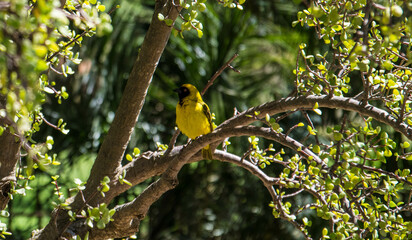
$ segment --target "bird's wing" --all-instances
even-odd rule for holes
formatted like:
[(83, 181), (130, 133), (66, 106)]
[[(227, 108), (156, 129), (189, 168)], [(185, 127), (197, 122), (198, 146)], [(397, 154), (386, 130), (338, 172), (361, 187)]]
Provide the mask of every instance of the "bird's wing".
[(211, 116), (210, 110), (207, 104), (203, 102), (203, 104), (202, 102), (203, 112), (207, 118), (210, 126), (210, 131), (213, 131), (212, 117)]

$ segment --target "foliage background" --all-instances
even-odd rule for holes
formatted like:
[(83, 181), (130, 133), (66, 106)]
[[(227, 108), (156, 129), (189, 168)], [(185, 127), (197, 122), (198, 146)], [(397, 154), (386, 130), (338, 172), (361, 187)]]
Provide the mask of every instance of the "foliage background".
[[(313, 32), (300, 26), (292, 28), (291, 22), (296, 19), (296, 12), (306, 6), (299, 1), (277, 0), (255, 0), (246, 2), (243, 11), (213, 7), (217, 4), (210, 0), (207, 13), (201, 16), (205, 31), (201, 40), (192, 32), (185, 33), (185, 39), (172, 37), (160, 62), (138, 123), (129, 146), (139, 148), (144, 151), (156, 148), (154, 142), (167, 143), (174, 132), (175, 105), (178, 98), (172, 90), (181, 84), (189, 82), (201, 89), (214, 72), (236, 52), (240, 55), (233, 64), (241, 73), (226, 70), (204, 97), (215, 115), (217, 124), (233, 115), (235, 107), (239, 112), (266, 101), (284, 97), (292, 91), (294, 76), (292, 72), (296, 63), (298, 45), (302, 42), (309, 42), (307, 50), (315, 52), (322, 46), (315, 39)], [(56, 198), (53, 194), (53, 186), (50, 182), (50, 175), (60, 174), (59, 184), (67, 192), (74, 186), (73, 179), (79, 178), (85, 181), (98, 149), (112, 120), (123, 89), (145, 33), (148, 27), (154, 1), (144, 0), (138, 1), (126, 0), (119, 3), (121, 7), (114, 12), (112, 20), (113, 26), (112, 34), (84, 41), (80, 54), (83, 60), (75, 74), (67, 79), (61, 79), (56, 75), (56, 81), (64, 82), (71, 97), (60, 104), (51, 98), (44, 107), (45, 116), (55, 123), (61, 117), (67, 122), (70, 132), (67, 136), (56, 134), (52, 128), (43, 128), (34, 138), (43, 139), (52, 133), (55, 137), (54, 152), (59, 153), (58, 158), (62, 164), (56, 172), (43, 172), (32, 183), (33, 191), (28, 191), (26, 197), (16, 197), (9, 205), (10, 217), (5, 220), (13, 235), (10, 239), (27, 239), (32, 229), (41, 228), (48, 222), (51, 210), (50, 199)], [(204, 161), (186, 166), (179, 175), (180, 186), (166, 194), (152, 207), (138, 234), (138, 239), (297, 239), (302, 236), (291, 225), (273, 217), (269, 206), (270, 196), (256, 178), (238, 167), (215, 161)], [(144, 185), (140, 185), (115, 200), (114, 205), (131, 199), (143, 190)], [(250, 145), (245, 137), (232, 142), (230, 151), (240, 153)], [(313, 116), (317, 124), (335, 124), (337, 117), (325, 111), (322, 118)], [(305, 118), (297, 114), (289, 116), (283, 128), (287, 129)], [(312, 225), (318, 225), (320, 231), (326, 223), (320, 219)], [(320, 236), (320, 232), (313, 232), (312, 236), (316, 239)], [(177, 141), (183, 143), (187, 140), (181, 135)], [(305, 202), (305, 195), (295, 201)], [(277, 173), (274, 167), (265, 170)], [(296, 130), (293, 134), (304, 134)]]
[[(233, 64), (240, 73), (225, 71), (205, 96), (205, 100), (215, 114), (216, 124), (233, 115), (234, 108), (242, 111), (253, 105), (282, 96), (290, 91), (293, 67), (296, 60), (296, 46), (302, 41), (306, 40), (310, 34), (301, 28), (292, 29), (291, 24), (300, 6), (284, 0), (260, 0), (247, 2), (243, 11), (221, 8), (211, 1), (207, 13), (201, 17), (206, 31), (200, 40), (194, 32), (185, 33), (185, 39), (172, 37), (160, 62), (130, 145), (138, 147), (143, 151), (155, 148), (154, 142), (167, 143), (174, 131), (175, 105), (178, 98), (172, 90), (181, 84), (189, 82), (201, 89), (214, 72), (236, 52), (241, 56)], [(50, 175), (60, 174), (59, 184), (65, 191), (74, 186), (73, 179), (78, 178), (86, 180), (96, 152), (112, 120), (124, 86), (148, 26), (152, 12), (153, 1), (125, 1), (111, 3), (121, 5), (112, 16), (113, 34), (84, 40), (80, 55), (83, 59), (75, 74), (66, 79), (55, 76), (56, 82), (65, 85), (70, 97), (59, 105), (52, 97), (44, 107), (44, 114), (52, 123), (61, 118), (66, 119), (69, 132), (67, 136), (57, 133), (51, 128), (43, 127), (34, 139), (42, 139), (49, 135), (54, 134), (54, 152), (59, 153), (58, 159), (62, 164), (57, 172), (42, 173), (30, 184), (34, 190), (28, 191), (26, 197), (17, 196), (9, 205), (10, 217), (4, 220), (13, 234), (10, 239), (27, 239), (32, 229), (41, 228), (48, 222), (52, 207), (49, 200), (54, 198)], [(293, 227), (274, 219), (268, 206), (270, 198), (267, 192), (253, 176), (234, 166), (217, 162), (203, 161), (184, 168), (180, 175), (180, 185), (174, 190), (164, 195), (152, 208), (141, 229), (138, 239), (201, 239), (219, 237), (230, 239), (248, 238), (271, 239), (284, 233), (289, 237)], [(132, 198), (144, 187), (138, 186), (119, 198), (117, 204)], [(247, 139), (231, 145), (234, 151), (238, 145), (248, 146)], [(180, 135), (179, 142), (184, 143), (186, 138)]]

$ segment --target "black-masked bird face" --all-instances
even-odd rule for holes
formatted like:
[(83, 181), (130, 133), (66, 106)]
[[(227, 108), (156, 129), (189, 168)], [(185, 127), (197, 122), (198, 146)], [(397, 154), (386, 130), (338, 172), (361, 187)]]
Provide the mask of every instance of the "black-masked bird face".
[(181, 87), (175, 90), (178, 94), (179, 98), (179, 104), (182, 105), (185, 101), (189, 100), (197, 102), (203, 102), (202, 98), (199, 92), (196, 87), (191, 84), (183, 84)]
[(178, 93), (179, 101), (183, 100), (186, 97), (190, 95), (190, 90), (186, 87), (183, 86), (179, 88), (174, 90), (174, 91)]

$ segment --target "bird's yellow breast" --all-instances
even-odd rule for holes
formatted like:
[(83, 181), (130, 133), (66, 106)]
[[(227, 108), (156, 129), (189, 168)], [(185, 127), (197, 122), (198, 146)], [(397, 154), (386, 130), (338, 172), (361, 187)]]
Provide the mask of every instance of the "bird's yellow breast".
[(199, 136), (211, 132), (211, 124), (208, 118), (204, 112), (204, 108), (202, 103), (190, 100), (182, 102), (182, 104), (178, 103), (176, 107), (176, 123), (181, 132), (190, 138), (194, 139)]

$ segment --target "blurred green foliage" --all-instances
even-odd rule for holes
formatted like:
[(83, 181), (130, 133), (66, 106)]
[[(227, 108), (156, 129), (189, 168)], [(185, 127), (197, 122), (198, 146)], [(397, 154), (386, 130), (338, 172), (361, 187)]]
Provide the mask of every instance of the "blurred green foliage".
[[(302, 76), (298, 91), (310, 89), (314, 94), (327, 93), (327, 81), (318, 84), (310, 81), (310, 75), (307, 71), (293, 72), (297, 63), (303, 64), (302, 56), (323, 74), (330, 56), (311, 56), (317, 52), (325, 52), (336, 47), (329, 41), (340, 28), (327, 28), (322, 42), (316, 40), (312, 16), (333, 21), (337, 20), (336, 11), (332, 9), (329, 15), (324, 15), (317, 7), (296, 14), (305, 7), (300, 1), (276, 0), (246, 1), (242, 10), (215, 7), (218, 3), (210, 1), (205, 5), (207, 11), (191, 19), (196, 26), (198, 20), (203, 24), (201, 39), (198, 31), (183, 32), (183, 40), (179, 35), (171, 37), (151, 84), (146, 101), (128, 149), (130, 154), (136, 146), (143, 151), (156, 149), (156, 143), (168, 143), (175, 129), (175, 106), (178, 98), (172, 90), (184, 83), (191, 83), (202, 89), (214, 72), (236, 53), (240, 55), (232, 64), (240, 73), (226, 69), (203, 97), (217, 117), (214, 123), (218, 124), (234, 115), (234, 111), (242, 111), (252, 106), (283, 97), (294, 90), (294, 82), (297, 76)], [(57, 183), (66, 196), (71, 196), (70, 188), (75, 188), (75, 178), (85, 181), (99, 147), (109, 128), (126, 82), (150, 22), (154, 2), (147, 0), (136, 1), (126, 0), (120, 3), (121, 7), (112, 12), (112, 25), (106, 24), (97, 30), (98, 38), (82, 40), (80, 49), (73, 44), (67, 53), (71, 61), (64, 62), (62, 70), (66, 74), (50, 74), (43, 87), (54, 86), (61, 92), (48, 97), (33, 91), (25, 101), (47, 101), (42, 107), (42, 114), (51, 122), (58, 122), (62, 117), (70, 130), (67, 135), (57, 134), (55, 129), (42, 127), (34, 139), (44, 139), (53, 134), (54, 147), (60, 166), (38, 174), (23, 197), (17, 195), (9, 207), (10, 217), (5, 219), (13, 235), (10, 239), (26, 239), (32, 229), (44, 227), (54, 206), (50, 202), (59, 202), (51, 176), (60, 175)], [(257, 178), (242, 169), (232, 165), (215, 161), (202, 161), (185, 166), (180, 174), (178, 187), (162, 196), (151, 208), (136, 236), (140, 239), (299, 239), (303, 236), (292, 225), (274, 218), (269, 206), (270, 196)], [(344, 112), (334, 112), (322, 109), (323, 115), (309, 114), (315, 125), (322, 125), (315, 130), (326, 135), (319, 140), (326, 145), (330, 140), (340, 141), (344, 136), (339, 129), (322, 127), (328, 125), (339, 125)], [(38, 66), (22, 66), (22, 74), (39, 75), (43, 70), (44, 46), (54, 48), (43, 42), (38, 47), (36, 41), (33, 48), (23, 48), (24, 58), (39, 58)], [(316, 239), (320, 237), (328, 221), (315, 217), (320, 211), (307, 211), (304, 215), (311, 219), (312, 228), (310, 234)], [(112, 205), (130, 201), (149, 184), (151, 179), (116, 198)], [(241, 155), (249, 146), (249, 140), (245, 137), (231, 140), (229, 151)], [(286, 116), (279, 127), (287, 129), (306, 119), (300, 112)], [(407, 168), (409, 163), (385, 156), (391, 164), (384, 166), (390, 171), (395, 170), (397, 164)], [(360, 48), (358, 61), (354, 61), (353, 69), (367, 71), (369, 66), (363, 60)], [(343, 81), (336, 93), (351, 96), (352, 92), (348, 83)], [(311, 196), (303, 194), (295, 198), (293, 205), (309, 204)], [(305, 136), (308, 128), (296, 128), (289, 136)], [(401, 142), (401, 136), (386, 129), (392, 142)], [(353, 76), (351, 88), (362, 87), (359, 76)], [(281, 169), (268, 168), (263, 170), (277, 176), (282, 173)], [(390, 29), (386, 28), (386, 35), (391, 42), (396, 40)], [(393, 67), (387, 58), (380, 63), (386, 69)], [(356, 43), (347, 39), (345, 46), (347, 51)], [(18, 28), (18, 20), (11, 18), (10, 26)], [(118, 1), (106, 1), (105, 6), (117, 6)], [(71, 50), (80, 52), (81, 62), (76, 61), (78, 55), (70, 54)], [(188, 140), (181, 134), (177, 142), (183, 144)], [(295, 20), (298, 14), (297, 28), (292, 28), (291, 22)], [(314, 153), (320, 152), (320, 146), (311, 146)], [(4, 87), (6, 71), (0, 70)], [(0, 54), (0, 64), (4, 66), (6, 59)], [(74, 39), (79, 33), (66, 31)], [(357, 150), (348, 148), (349, 158)], [(384, 23), (390, 17), (383, 14), (381, 18)], [(369, 126), (365, 131), (374, 131), (376, 127)], [(299, 49), (299, 45), (302, 41), (309, 43)], [(361, 24), (358, 18), (353, 18), (354, 24)], [(266, 142), (262, 139), (258, 145), (267, 146)], [(59, 59), (54, 59), (53, 65), (59, 65)], [(86, 26), (76, 26), (83, 30), (89, 30)], [(399, 15), (399, 9), (394, 7), (393, 12)], [(317, 143), (312, 137), (306, 142)], [(59, 101), (66, 96), (71, 95), (66, 101)], [(77, 68), (76, 74), (70, 75), (73, 69)], [(58, 36), (51, 36), (53, 41), (57, 41)], [(20, 111), (29, 113), (32, 109)], [(103, 35), (107, 31), (112, 32), (108, 35)], [(360, 119), (352, 118), (355, 123)], [(16, 48), (4, 45), (8, 49)]]
[[(66, 171), (70, 174), (70, 168), (67, 168), (68, 158), (61, 158), (66, 161), (61, 165), (60, 169), (56, 166), (60, 165), (56, 152), (63, 154), (64, 145), (53, 153), (49, 152), (55, 143), (53, 137), (57, 130), (61, 135), (69, 132), (64, 121), (58, 114), (57, 109), (61, 110), (60, 106), (52, 110), (44, 102), (60, 104), (70, 96), (64, 83), (65, 78), (74, 73), (73, 68), (80, 63), (79, 55), (75, 48), (82, 44), (83, 39), (94, 35), (101, 36), (111, 32), (112, 28), (110, 17), (102, 3), (96, 0), (79, 3), (78, 1), (49, 1), (39, 0), (33, 1), (15, 0), (0, 2), (0, 113), (1, 121), (0, 132), (7, 131), (13, 133), (22, 146), (21, 156), (18, 160), (16, 174), (18, 180), (16, 184), (12, 183), (11, 196), (14, 200), (9, 205), (9, 218), (6, 211), (2, 211), (2, 218), (0, 224), (0, 236), (8, 234), (6, 230), (8, 225), (13, 233), (12, 239), (23, 239), (29, 237), (31, 230), (43, 226), (48, 220), (48, 216), (52, 208), (50, 200), (53, 196), (53, 187), (50, 183), (50, 178), (49, 174)], [(50, 73), (57, 73), (58, 77), (52, 77)], [(28, 198), (20, 198), (26, 194)], [(34, 172), (41, 172), (35, 176)], [(6, 176), (11, 178), (15, 176)]]

